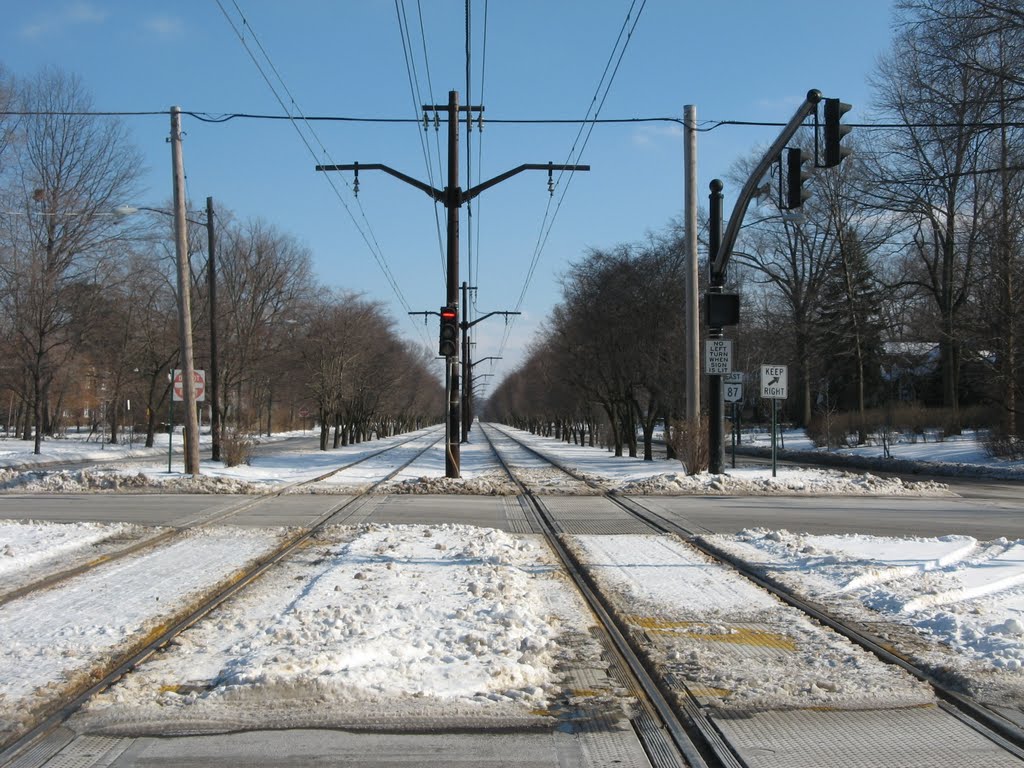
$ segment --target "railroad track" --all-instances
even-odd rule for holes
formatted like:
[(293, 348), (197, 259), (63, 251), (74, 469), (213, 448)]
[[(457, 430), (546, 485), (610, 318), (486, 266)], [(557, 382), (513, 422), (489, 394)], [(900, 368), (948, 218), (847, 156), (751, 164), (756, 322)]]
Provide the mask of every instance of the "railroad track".
[[(528, 517), (532, 518), (537, 529), (541, 531), (598, 620), (607, 637), (606, 645), (618, 657), (616, 666), (625, 677), (624, 681), (641, 706), (640, 714), (631, 722), (653, 765), (688, 765), (697, 768), (708, 766), (741, 766), (725, 748), (719, 753), (708, 746), (725, 747), (719, 739), (700, 738), (699, 742), (692, 736), (693, 720), (676, 713), (658, 684), (656, 676), (649, 670), (628, 640), (626, 632), (614, 619), (612, 608), (605, 601), (579, 564), (560, 541), (553, 518), (539, 497), (521, 480), (492, 439), (487, 429), (482, 424), (479, 428), (512, 481), (520, 490), (520, 498)], [(593, 482), (552, 462), (541, 454), (530, 451), (592, 489)]]
[[(970, 727), (1018, 759), (1024, 759), (1024, 729), (1011, 720), (951, 688), (940, 679), (863, 628), (831, 615), (824, 606), (814, 604), (793, 594), (781, 584), (767, 579), (752, 570), (743, 562), (710, 546), (697, 538), (703, 531), (691, 530), (643, 506), (630, 498), (612, 492), (601, 495), (634, 519), (643, 522), (652, 532), (674, 535), (713, 560), (728, 566), (748, 580), (771, 593), (788, 605), (844, 636), (886, 663), (898, 666), (914, 677), (930, 686), (938, 700), (941, 709)], [(494, 444), (488, 431), (493, 429), (516, 445), (517, 449), (543, 460), (575, 480), (593, 488), (594, 482), (582, 474), (524, 443), (508, 432), (490, 425), (481, 428), (505, 469), (522, 488), (525, 502), (536, 511), (537, 523), (575, 578), (583, 570), (559, 540), (557, 526), (540, 498), (516, 478), (514, 472)], [(712, 765), (742, 765), (739, 756), (726, 745), (716, 727), (702, 715), (700, 706), (696, 699), (687, 704), (684, 696), (681, 712), (675, 713), (679, 723), (686, 726), (691, 735), (691, 742)], [(617, 618), (609, 605), (605, 605), (594, 588), (594, 597), (613, 621), (612, 625), (625, 642), (630, 643), (629, 628)], [(667, 687), (656, 669), (647, 674), (660, 690), (667, 693)], [(645, 656), (641, 649), (632, 648), (634, 657), (641, 660)], [(589, 584), (589, 578), (584, 571), (579, 577)]]
[[(319, 482), (386, 452), (416, 441), (422, 441), (425, 445), (384, 477), (325, 512), (308, 527), (287, 536), (273, 548), (216, 588), (197, 603), (179, 609), (157, 629), (120, 649), (100, 668), (92, 670), (84, 683), (62, 690), (59, 695), (40, 706), (30, 724), (17, 730), (0, 747), (0, 765), (7, 765), (31, 751), (36, 765), (59, 751), (70, 742), (70, 736), (62, 734), (46, 739), (91, 697), (107, 688), (158, 651), (166, 647), (179, 635), (312, 539), (328, 525), (344, 523), (375, 489), (395, 477), (438, 443), (444, 436), (431, 432), (426, 435), (419, 435), (335, 468), (314, 478), (294, 483), (265, 496), (247, 500), (194, 523), (185, 529), (173, 529), (132, 545), (102, 560), (52, 575), (19, 590), (18, 598), (52, 587), (104, 564), (168, 542), (175, 536), (184, 536), (186, 531), (219, 523), (242, 511), (305, 485)], [(5, 594), (5, 603), (16, 598)]]

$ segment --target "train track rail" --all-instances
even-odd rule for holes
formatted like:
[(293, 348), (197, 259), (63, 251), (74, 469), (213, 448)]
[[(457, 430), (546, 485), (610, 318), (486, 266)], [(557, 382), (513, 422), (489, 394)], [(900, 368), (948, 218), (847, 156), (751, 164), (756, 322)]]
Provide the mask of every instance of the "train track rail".
[[(48, 589), (100, 566), (125, 558), (185, 536), (188, 532), (228, 521), (233, 517), (285, 495), (326, 480), (346, 470), (364, 463), (390, 451), (424, 439), (425, 435), (418, 435), (372, 452), (354, 461), (345, 463), (315, 477), (291, 482), (262, 495), (243, 499), (225, 508), (191, 521), (184, 525), (167, 529), (91, 559), (86, 562), (66, 568), (0, 594), (0, 607), (12, 601), (42, 590)], [(410, 464), (438, 441), (440, 437), (433, 437), (428, 446), (418, 453), (407, 463), (386, 478), (387, 481)]]
[[(559, 539), (553, 518), (542, 501), (516, 473), (492, 439), (487, 429), (481, 425), (481, 431), (505, 472), (520, 490), (521, 503), (544, 536), (598, 620), (608, 639), (608, 644), (618, 657), (618, 668), (628, 674), (629, 687), (643, 707), (640, 717), (634, 720), (634, 728), (653, 765), (680, 764), (701, 768), (707, 766), (742, 766), (721, 740), (711, 733), (702, 733), (696, 739), (692, 733), (695, 727), (694, 714), (681, 716), (676, 713), (658, 684), (656, 674), (650, 671), (629, 641), (627, 631), (616, 622), (612, 608), (605, 601), (584, 570)], [(591, 487), (593, 482), (551, 462), (563, 472)], [(531, 452), (546, 460), (543, 455)]]
[[(678, 536), (689, 545), (711, 558), (730, 567), (745, 578), (776, 596), (785, 603), (842, 635), (887, 663), (896, 665), (931, 687), (942, 709), (963, 722), (1018, 758), (1024, 759), (1024, 730), (1018, 724), (967, 696), (953, 689), (938, 677), (896, 650), (868, 630), (832, 615), (824, 607), (801, 598), (780, 584), (755, 572), (742, 561), (709, 545), (697, 537), (705, 531), (694, 531), (650, 510), (628, 497), (612, 492), (607, 492), (602, 495), (633, 518), (643, 522), (654, 532)], [(723, 744), (712, 724), (703, 719), (695, 700), (692, 707), (686, 706), (680, 716), (680, 721), (692, 723), (698, 732), (693, 742), (701, 746), (723, 765), (738, 765), (736, 755)], [(584, 475), (524, 443), (504, 430), (489, 426), (522, 450), (548, 463), (575, 480), (593, 486), (593, 482)], [(537, 514), (542, 528), (550, 541), (557, 541), (557, 533), (550, 516), (541, 511)], [(543, 511), (543, 504), (531, 490), (523, 486), (525, 495), (531, 505)], [(519, 482), (485, 430), (485, 432), (503, 467)], [(553, 545), (562, 557), (561, 543)], [(628, 637), (625, 627), (620, 626), (623, 636)], [(659, 677), (655, 671), (651, 678), (656, 681)], [(578, 564), (574, 562), (572, 568), (579, 571)]]
[[(0, 746), (0, 765), (7, 765), (31, 750), (53, 732), (91, 697), (104, 690), (156, 653), (167, 646), (180, 634), (204, 618), (220, 605), (244, 589), (275, 565), (303, 546), (329, 525), (343, 523), (375, 489), (395, 477), (438, 443), (444, 436), (431, 433), (426, 436), (420, 435), (336, 468), (317, 477), (291, 484), (266, 497), (246, 501), (236, 507), (197, 522), (196, 527), (223, 521), (232, 515), (261, 502), (294, 490), (299, 486), (321, 481), (388, 451), (418, 440), (427, 443), (406, 461), (383, 477), (323, 514), (309, 526), (287, 537), (269, 552), (260, 557), (196, 604), (184, 607), (157, 630), (124, 647), (100, 668), (93, 670), (87, 683), (72, 688), (40, 708), (32, 723), (17, 731)], [(98, 561), (74, 572), (62, 572), (32, 585), (24, 590), (21, 597), (37, 590), (52, 587), (64, 580), (83, 573), (102, 564)], [(103, 562), (121, 558), (168, 541), (171, 535), (185, 535), (181, 529), (174, 529), (167, 535), (161, 534), (117, 553)], [(68, 743), (70, 738), (46, 745), (45, 749), (53, 755)]]

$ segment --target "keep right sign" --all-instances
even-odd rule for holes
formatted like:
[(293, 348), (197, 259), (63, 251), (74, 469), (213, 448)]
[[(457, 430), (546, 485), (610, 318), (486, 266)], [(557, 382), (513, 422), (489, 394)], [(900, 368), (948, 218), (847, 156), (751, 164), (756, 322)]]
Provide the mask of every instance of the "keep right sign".
[(761, 366), (761, 397), (769, 399), (787, 399), (787, 388), (788, 370), (787, 366), (781, 365), (773, 365), (770, 364)]

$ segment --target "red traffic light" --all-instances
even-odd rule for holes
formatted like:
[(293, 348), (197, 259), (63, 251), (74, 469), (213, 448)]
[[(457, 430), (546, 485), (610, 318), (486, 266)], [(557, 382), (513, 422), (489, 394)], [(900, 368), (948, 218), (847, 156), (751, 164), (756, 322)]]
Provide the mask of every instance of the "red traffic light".
[(457, 315), (456, 309), (449, 307), (442, 307), (440, 311), (440, 315), (443, 320), (452, 320), (456, 319)]

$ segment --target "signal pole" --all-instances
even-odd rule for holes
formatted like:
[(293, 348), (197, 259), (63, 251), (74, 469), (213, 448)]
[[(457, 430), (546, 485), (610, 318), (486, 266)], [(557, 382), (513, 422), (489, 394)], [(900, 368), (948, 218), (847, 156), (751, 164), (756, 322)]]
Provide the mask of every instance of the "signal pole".
[[(447, 105), (423, 105), (423, 113), (446, 111), (448, 122), (448, 186), (441, 190), (382, 164), (344, 164), (315, 166), (315, 171), (353, 171), (357, 181), (359, 170), (380, 170), (423, 191), (435, 201), (443, 204), (447, 210), (447, 246), (446, 305), (458, 312), (459, 300), (459, 208), (485, 190), (525, 170), (547, 170), (550, 182), (552, 171), (590, 171), (590, 165), (523, 164), (466, 190), (459, 188), (458, 139), (459, 111), (467, 112), (467, 119), (472, 119), (472, 112), (483, 112), (483, 106), (459, 106), (458, 91), (451, 90)], [(446, 478), (460, 478), (460, 417), (458, 351), (446, 357), (446, 379), (449, 383), (446, 460)], [(481, 317), (471, 325), (485, 318)]]
[[(462, 424), (461, 443), (467, 443), (472, 420), (472, 367), (473, 363), (470, 358), (470, 341), (468, 332), (470, 328), (483, 320), (495, 315), (504, 315), (507, 321), (508, 316), (522, 314), (517, 311), (494, 311), (484, 315), (471, 322), (464, 320), (460, 324), (462, 331), (462, 353), (463, 357), (462, 374)], [(468, 291), (471, 287), (464, 281), (462, 287), (462, 295), (463, 305), (468, 307)]]

